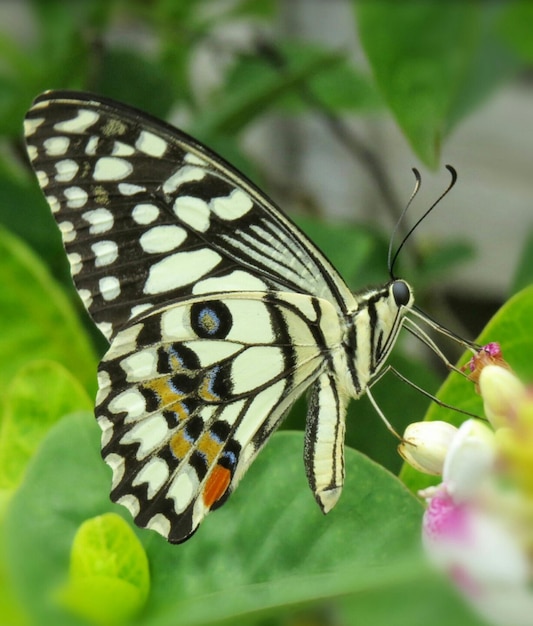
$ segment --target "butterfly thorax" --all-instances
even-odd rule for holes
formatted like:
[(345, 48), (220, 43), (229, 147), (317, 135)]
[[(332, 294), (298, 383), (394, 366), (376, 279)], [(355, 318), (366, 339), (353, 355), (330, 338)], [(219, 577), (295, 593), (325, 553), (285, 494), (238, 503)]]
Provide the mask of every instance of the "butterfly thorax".
[(349, 374), (344, 378), (348, 395), (355, 398), (360, 397), (383, 366), (394, 344), (403, 322), (404, 317), (413, 304), (414, 300), (411, 288), (404, 281), (394, 280), (382, 286), (353, 294), (358, 307), (347, 316), (345, 336), (343, 342), (345, 361), (344, 371)]

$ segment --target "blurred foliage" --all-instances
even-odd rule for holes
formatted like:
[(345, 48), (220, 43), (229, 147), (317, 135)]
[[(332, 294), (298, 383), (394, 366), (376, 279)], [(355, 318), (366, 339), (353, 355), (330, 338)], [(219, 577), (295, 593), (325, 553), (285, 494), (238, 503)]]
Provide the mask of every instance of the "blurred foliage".
[[(139, 624), (149, 626), (173, 624), (381, 624), (430, 623), (477, 625), (444, 583), (427, 571), (417, 552), (421, 506), (394, 476), (355, 450), (346, 450), (347, 485), (338, 507), (325, 518), (320, 514), (305, 483), (301, 454), (303, 433), (280, 433), (262, 453), (229, 503), (210, 517), (191, 541), (176, 548), (152, 533), (133, 528), (123, 509), (108, 502), (110, 476), (99, 455), (99, 430), (87, 410), (95, 388), (96, 355), (106, 347), (84, 314), (72, 287), (57, 228), (25, 160), (21, 139), (22, 118), (34, 97), (45, 89), (82, 89), (122, 100), (160, 117), (182, 119), (184, 127), (261, 184), (267, 176), (243, 149), (243, 137), (254, 123), (273, 113), (287, 117), (315, 115), (347, 146), (356, 166), (365, 168), (397, 214), (389, 181), (378, 156), (352, 136), (346, 121), (351, 116), (392, 116), (417, 157), (432, 168), (438, 164), (442, 144), (459, 122), (533, 59), (531, 32), (533, 17), (530, 1), (498, 2), (348, 2), (366, 57), (365, 63), (315, 43), (279, 37), (275, 32), (281, 9), (277, 0), (84, 0), (29, 0), (23, 4), (28, 20), (26, 36), (3, 27), (0, 39), (0, 222), (6, 230), (0, 231), (0, 380), (2, 411), (0, 423), (0, 509), (4, 539), (0, 560), (0, 615), (11, 625)], [(298, 217), (297, 224), (325, 251), (353, 290), (387, 280), (386, 260), (389, 235), (373, 224), (332, 224), (324, 221), (325, 207)], [(347, 418), (347, 442), (395, 473), (400, 469), (395, 443), (365, 398), (351, 404)], [(421, 300), (427, 299), (433, 283), (473, 253), (468, 242), (435, 242), (401, 258)], [(529, 300), (522, 294), (504, 310), (487, 332), (487, 339), (499, 338), (509, 361), (528, 362), (531, 340)], [(373, 389), (379, 405), (398, 429), (422, 416), (428, 400), (390, 374)], [(429, 392), (436, 392), (439, 377), (399, 345), (391, 363), (413, 382)], [(529, 241), (512, 291), (531, 283), (532, 245)], [(450, 389), (444, 388), (442, 397), (459, 406), (470, 405), (471, 391)], [(305, 401), (299, 400), (285, 426), (301, 430), (305, 422)], [(203, 59), (203, 68), (214, 66), (216, 76), (210, 80), (197, 71)], [(412, 488), (423, 483), (407, 471), (404, 476)]]

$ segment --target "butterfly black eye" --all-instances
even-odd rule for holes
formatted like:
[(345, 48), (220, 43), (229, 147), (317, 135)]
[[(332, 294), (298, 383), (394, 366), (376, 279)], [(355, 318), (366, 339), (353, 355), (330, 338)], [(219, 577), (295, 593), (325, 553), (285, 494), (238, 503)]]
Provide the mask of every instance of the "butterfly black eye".
[(396, 280), (392, 285), (392, 292), (395, 302), (397, 306), (407, 305), (411, 298), (411, 290), (407, 283), (401, 280)]

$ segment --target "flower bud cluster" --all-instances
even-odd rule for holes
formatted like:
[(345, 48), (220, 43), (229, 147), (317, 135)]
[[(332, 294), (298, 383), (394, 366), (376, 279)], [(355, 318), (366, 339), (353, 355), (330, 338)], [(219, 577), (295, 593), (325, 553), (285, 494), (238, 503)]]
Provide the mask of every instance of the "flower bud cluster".
[(489, 622), (503, 626), (527, 626), (533, 624), (533, 393), (512, 372), (503, 359), (498, 344), (488, 344), (469, 362), (470, 375), (481, 395), (488, 423), (470, 418), (458, 428), (443, 422), (425, 422), (408, 425), (398, 451), (406, 461), (420, 471), (443, 476), (440, 485), (419, 492), (428, 504), (423, 519), (423, 541), (427, 554), (440, 569), (448, 573), (462, 591)]

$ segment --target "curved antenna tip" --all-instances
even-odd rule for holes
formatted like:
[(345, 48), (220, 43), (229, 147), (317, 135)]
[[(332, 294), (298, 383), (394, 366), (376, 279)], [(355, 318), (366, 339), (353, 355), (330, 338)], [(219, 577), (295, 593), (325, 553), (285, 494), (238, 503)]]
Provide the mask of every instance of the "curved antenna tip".
[(446, 164), (445, 166), (448, 171), (450, 172), (452, 179), (451, 186), (453, 186), (457, 180), (458, 176), (457, 170), (451, 165), (450, 164)]

